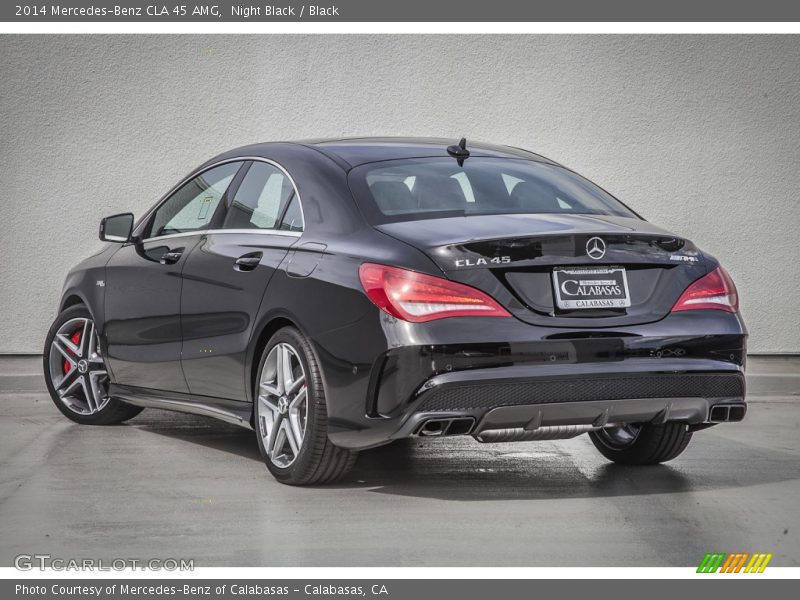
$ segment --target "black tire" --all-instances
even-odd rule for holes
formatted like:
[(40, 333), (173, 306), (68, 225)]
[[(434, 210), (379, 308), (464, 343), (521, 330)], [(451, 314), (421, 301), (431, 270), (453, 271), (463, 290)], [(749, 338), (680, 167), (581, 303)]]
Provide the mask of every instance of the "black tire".
[[(328, 438), (328, 419), (324, 386), (319, 365), (309, 342), (295, 327), (284, 327), (275, 333), (267, 344), (260, 358), (256, 374), (254, 395), (255, 401), (254, 425), (259, 450), (270, 473), (281, 483), (298, 486), (333, 483), (345, 475), (355, 463), (359, 453), (334, 446)], [(260, 388), (259, 383), (267, 357), (278, 344), (288, 344), (295, 352), (301, 363), (305, 374), (306, 394), (306, 412), (305, 431), (299, 451), (289, 465), (285, 467), (275, 464), (264, 447), (265, 419), (261, 413), (269, 410), (258, 398)]]
[(624, 436), (620, 435), (622, 428), (595, 431), (588, 433), (590, 438), (600, 453), (613, 462), (626, 465), (653, 465), (674, 459), (684, 451), (692, 438), (692, 433), (688, 431), (688, 427), (685, 423), (669, 422), (663, 425), (643, 424), (631, 426), (628, 431), (636, 431), (631, 440), (626, 438), (629, 433)]
[[(92, 321), (92, 316), (86, 307), (82, 305), (76, 305), (64, 310), (56, 319), (51, 326), (46, 338), (43, 354), (43, 367), (46, 386), (55, 405), (66, 417), (77, 423), (88, 425), (112, 425), (121, 423), (138, 415), (144, 408), (131, 405), (114, 398), (109, 398), (101, 408), (92, 414), (83, 414), (69, 407), (58, 394), (53, 379), (53, 371), (51, 367), (51, 353), (56, 352), (53, 347), (53, 342), (60, 328), (69, 322), (78, 319), (84, 319)], [(61, 360), (60, 356), (55, 360)]]

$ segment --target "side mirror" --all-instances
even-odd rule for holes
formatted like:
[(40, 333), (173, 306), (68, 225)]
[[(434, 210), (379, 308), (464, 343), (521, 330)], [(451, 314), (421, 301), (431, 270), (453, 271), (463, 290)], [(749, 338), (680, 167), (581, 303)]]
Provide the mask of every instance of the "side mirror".
[(103, 218), (100, 224), (99, 235), (101, 240), (110, 242), (123, 243), (130, 241), (134, 222), (134, 215), (131, 213), (122, 213)]

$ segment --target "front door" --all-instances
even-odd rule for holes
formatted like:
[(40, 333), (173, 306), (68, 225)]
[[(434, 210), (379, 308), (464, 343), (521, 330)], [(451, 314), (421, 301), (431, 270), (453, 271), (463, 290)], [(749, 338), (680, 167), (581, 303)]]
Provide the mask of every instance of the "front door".
[(106, 356), (116, 384), (185, 393), (188, 389), (180, 362), (182, 341), (180, 310), (180, 300), (183, 283), (182, 272), (191, 253), (220, 210), (224, 195), (242, 162), (224, 164), (206, 171), (187, 182), (165, 200), (152, 214), (143, 227), (137, 230), (139, 238), (135, 243), (125, 244), (112, 257), (106, 267), (105, 318)]

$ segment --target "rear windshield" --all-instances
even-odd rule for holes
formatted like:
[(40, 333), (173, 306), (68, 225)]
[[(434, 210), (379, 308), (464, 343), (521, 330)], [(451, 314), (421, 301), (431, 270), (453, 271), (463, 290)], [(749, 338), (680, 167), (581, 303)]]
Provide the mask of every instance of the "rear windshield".
[(584, 178), (559, 166), (525, 160), (470, 157), (460, 166), (453, 158), (433, 158), (387, 161), (363, 165), (350, 172), (350, 183), (358, 202), (372, 222), (382, 223), (458, 216), (533, 213), (611, 215), (638, 218), (636, 214), (610, 195)]

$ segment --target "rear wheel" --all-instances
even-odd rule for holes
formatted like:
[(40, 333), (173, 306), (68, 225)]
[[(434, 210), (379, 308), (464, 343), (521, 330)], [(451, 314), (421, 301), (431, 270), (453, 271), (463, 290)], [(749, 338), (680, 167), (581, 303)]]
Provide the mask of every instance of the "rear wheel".
[(103, 358), (95, 325), (88, 310), (80, 304), (67, 309), (58, 316), (47, 335), (43, 356), (43, 365), (47, 388), (57, 408), (70, 419), (81, 424), (106, 425), (119, 423), (138, 415), (143, 409), (110, 397), (108, 393), (108, 372)]
[(268, 469), (278, 481), (291, 485), (305, 485), (331, 483), (342, 477), (355, 463), (357, 453), (333, 445), (328, 438), (328, 424), (325, 393), (319, 367), (308, 340), (294, 327), (285, 327), (273, 335), (262, 354), (256, 384), (255, 427), (259, 448)]
[(675, 422), (669, 422), (662, 425), (644, 424), (629, 424), (624, 426), (607, 428), (589, 433), (589, 437), (602, 455), (616, 463), (628, 465), (651, 465), (672, 460), (685, 450), (692, 437), (686, 424)]

